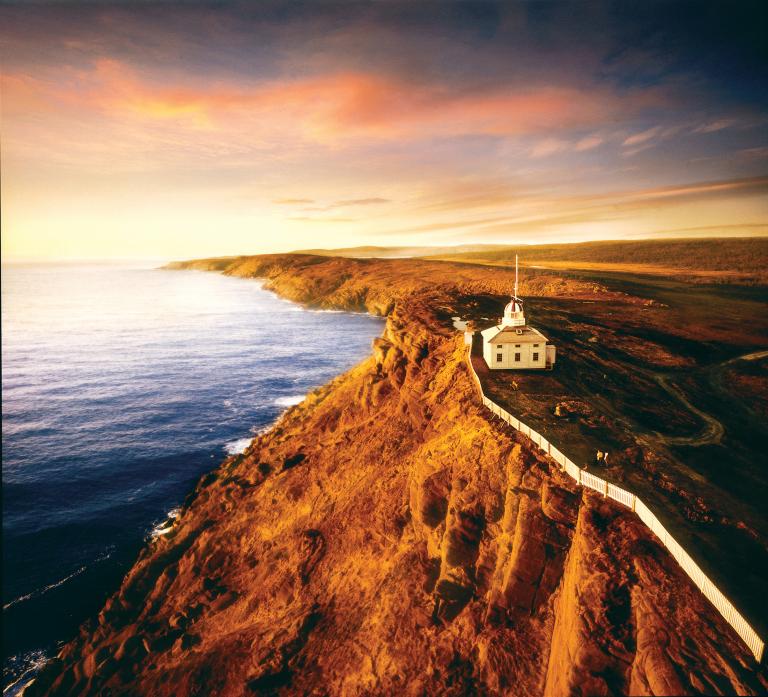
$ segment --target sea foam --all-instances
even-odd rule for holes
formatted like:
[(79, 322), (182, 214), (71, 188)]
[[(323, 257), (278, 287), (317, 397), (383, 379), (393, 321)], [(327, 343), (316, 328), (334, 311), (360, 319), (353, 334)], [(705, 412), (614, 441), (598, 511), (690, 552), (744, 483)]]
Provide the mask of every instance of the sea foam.
[(280, 397), (274, 400), (274, 404), (278, 406), (287, 407), (293, 406), (301, 403), (304, 399), (306, 395), (294, 395), (290, 396)]
[(250, 444), (253, 438), (241, 438), (225, 444), (224, 447), (225, 452), (229, 455), (235, 455), (242, 454)]
[(174, 520), (178, 518), (180, 514), (180, 508), (176, 508), (169, 510), (164, 520), (153, 527), (149, 535), (150, 538), (155, 538), (169, 533), (172, 529)]

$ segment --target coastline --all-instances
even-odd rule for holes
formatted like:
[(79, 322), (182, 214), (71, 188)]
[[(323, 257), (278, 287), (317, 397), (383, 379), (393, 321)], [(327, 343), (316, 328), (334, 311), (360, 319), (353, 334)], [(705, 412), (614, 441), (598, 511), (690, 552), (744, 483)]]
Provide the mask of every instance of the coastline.
[[(744, 652), (640, 526), (592, 493), (577, 491), (549, 462), (511, 432), (492, 426), (477, 404), (458, 335), (451, 325), (450, 286), (434, 288), (426, 274), (381, 287), (357, 272), (351, 289), (343, 280), (362, 268), (379, 275), (381, 264), (275, 256), (192, 262), (193, 267), (249, 277), (263, 273), (266, 288), (288, 299), (325, 309), (365, 308), (388, 319), (370, 357), (287, 409), (269, 431), (256, 437), (244, 453), (230, 457), (199, 480), (170, 531), (146, 548), (95, 624), (86, 627), (41, 674), (27, 694), (72, 694), (106, 685), (143, 694), (192, 694), (205, 675), (223, 675), (222, 694), (235, 694), (245, 683), (255, 693), (274, 688), (300, 691), (323, 677), (336, 694), (351, 683), (383, 694), (439, 665), (439, 676), (423, 689), (437, 693), (451, 680), (476, 680), (441, 647), (446, 631), (465, 662), (479, 643), (487, 654), (478, 663), (488, 686), (515, 680), (533, 693), (566, 694), (576, 683), (600, 686), (583, 662), (598, 661), (623, 676), (628, 688), (681, 687), (679, 671), (716, 670), (716, 660)], [(353, 669), (351, 645), (381, 646), (380, 623), (397, 631), (388, 667)], [(663, 658), (641, 638), (685, 622), (699, 652), (691, 659), (672, 636)], [(756, 690), (762, 682), (745, 665), (730, 670), (737, 689)], [(473, 275), (468, 288), (492, 292), (505, 284), (498, 274), (489, 274), (484, 288)], [(538, 665), (521, 665), (510, 658), (526, 645)], [(340, 628), (362, 612), (367, 619), (351, 633)], [(631, 599), (613, 597), (622, 585), (632, 587)], [(614, 570), (608, 579), (594, 568), (595, 561)], [(709, 636), (706, 623), (719, 627), (723, 636)], [(552, 279), (540, 276), (532, 281), (545, 289)], [(582, 614), (591, 606), (591, 625)], [(331, 663), (321, 658), (331, 646)]]
[[(181, 504), (199, 478), (226, 457), (225, 450), (238, 437), (250, 443), (256, 433), (273, 424), (288, 406), (302, 400), (308, 391), (344, 371), (368, 353), (371, 339), (381, 332), (383, 321), (369, 318), (323, 315), (305, 310), (240, 279), (190, 274), (171, 275), (143, 266), (92, 266), (84, 278), (66, 266), (26, 268), (4, 280), (4, 294), (28, 278), (45, 280), (58, 293), (49, 307), (77, 331), (62, 337), (88, 337), (94, 326), (100, 338), (99, 360), (85, 377), (77, 353), (71, 355), (75, 366), (53, 364), (35, 393), (14, 390), (20, 374), (46, 354), (29, 354), (21, 331), (4, 356), (4, 412), (15, 418), (5, 421), (4, 461), (8, 501), (5, 538), (7, 546), (4, 611), (6, 640), (5, 688), (24, 675), (17, 689), (31, 678), (35, 666), (56, 655), (65, 641), (70, 641), (86, 618), (95, 617), (109, 595), (115, 591), (154, 531), (165, 528), (170, 510)], [(105, 307), (131, 313), (120, 325), (116, 342), (149, 347), (133, 353), (138, 374), (125, 375), (108, 361), (109, 333), (103, 331)], [(41, 410), (38, 421), (58, 424), (63, 433), (52, 444), (18, 429), (25, 424), (25, 403), (51, 392), (67, 398), (55, 412)], [(66, 388), (68, 380), (76, 385), (91, 376), (103, 386), (95, 404), (130, 404), (130, 416), (118, 408), (89, 421), (89, 392)], [(306, 336), (293, 346), (298, 362), (281, 359), (274, 328), (299, 322)], [(60, 326), (39, 322), (33, 312), (26, 326), (42, 328), (48, 346), (56, 346)], [(111, 296), (131, 296), (128, 306), (103, 295), (90, 302), (88, 288), (99, 288), (103, 279), (113, 288)], [(60, 502), (33, 516), (37, 501), (46, 499), (48, 489), (60, 491), (59, 482), (67, 489)], [(336, 326), (350, 341), (337, 357), (326, 356)], [(175, 355), (179, 337), (194, 338), (195, 349)], [(179, 310), (158, 333), (154, 329), (170, 306)], [(198, 304), (176, 296), (196, 291), (205, 295)], [(210, 373), (205, 356), (216, 357), (221, 375)], [(81, 466), (91, 469), (81, 489), (76, 486)], [(74, 278), (78, 289), (71, 297), (64, 291), (67, 279)], [(141, 315), (146, 292), (158, 294), (147, 305), (147, 318)], [(113, 451), (133, 435), (131, 452)], [(83, 531), (74, 541), (66, 537), (73, 524)], [(81, 306), (90, 314), (83, 323), (75, 313)], [(259, 328), (255, 323), (266, 317), (272, 327)], [(68, 414), (81, 415), (77, 423), (67, 422)], [(291, 365), (301, 365), (300, 373), (291, 375)], [(88, 506), (92, 500), (100, 501), (97, 512)], [(34, 535), (39, 526), (43, 530), (40, 542)], [(136, 399), (120, 398), (126, 391)], [(18, 538), (26, 542), (19, 551)]]

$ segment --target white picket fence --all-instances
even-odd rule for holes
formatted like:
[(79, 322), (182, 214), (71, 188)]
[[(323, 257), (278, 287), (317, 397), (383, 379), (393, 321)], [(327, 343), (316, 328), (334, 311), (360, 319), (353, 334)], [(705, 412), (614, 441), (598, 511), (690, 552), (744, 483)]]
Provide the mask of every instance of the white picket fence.
[(717, 609), (748, 647), (759, 663), (762, 659), (764, 648), (764, 642), (732, 604), (706, 575), (682, 547), (663, 526), (650, 509), (634, 494), (580, 468), (545, 438), (495, 403), (484, 394), (481, 382), (472, 365), (471, 346), (467, 355), (469, 370), (480, 393), (483, 403), (492, 413), (529, 438), (557, 463), (570, 476), (580, 485), (590, 488), (632, 509), (665, 546), (683, 569), (704, 595)]

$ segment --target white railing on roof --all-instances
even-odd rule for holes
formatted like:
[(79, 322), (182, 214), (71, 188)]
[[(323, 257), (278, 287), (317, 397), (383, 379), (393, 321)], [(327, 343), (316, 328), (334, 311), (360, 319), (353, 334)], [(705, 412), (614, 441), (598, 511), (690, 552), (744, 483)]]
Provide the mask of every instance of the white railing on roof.
[(548, 455), (573, 479), (579, 484), (594, 490), (616, 501), (633, 510), (644, 524), (650, 529), (669, 551), (681, 567), (705, 596), (715, 607), (752, 652), (757, 662), (761, 661), (764, 650), (764, 642), (760, 637), (726, 597), (706, 575), (683, 548), (665, 528), (650, 509), (636, 495), (608, 482), (600, 477), (581, 469), (545, 438), (505, 410), (485, 395), (481, 382), (472, 364), (471, 345), (467, 356), (470, 373), (479, 391), (483, 403), (491, 412), (528, 437)]

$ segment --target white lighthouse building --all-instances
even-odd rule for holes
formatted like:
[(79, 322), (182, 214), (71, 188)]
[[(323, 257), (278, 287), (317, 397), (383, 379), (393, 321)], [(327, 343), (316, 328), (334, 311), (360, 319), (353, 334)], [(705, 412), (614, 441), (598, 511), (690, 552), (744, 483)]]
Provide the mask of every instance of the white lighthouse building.
[(537, 369), (552, 368), (556, 358), (556, 349), (540, 331), (526, 324), (522, 300), (518, 296), (518, 259), (516, 254), (515, 279), (514, 292), (510, 302), (506, 306), (499, 324), (482, 331), (483, 356), (489, 369)]

